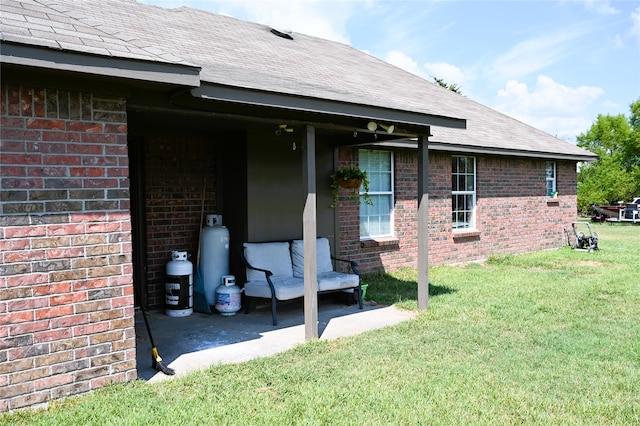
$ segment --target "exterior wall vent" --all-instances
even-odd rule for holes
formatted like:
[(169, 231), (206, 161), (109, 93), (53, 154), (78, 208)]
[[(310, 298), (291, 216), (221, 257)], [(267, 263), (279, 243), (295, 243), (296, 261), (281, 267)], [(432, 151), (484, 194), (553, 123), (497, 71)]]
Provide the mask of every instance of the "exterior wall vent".
[(271, 28), (270, 31), (273, 34), (279, 37), (290, 40), (293, 40), (292, 31), (280, 30), (279, 30), (275, 28)]

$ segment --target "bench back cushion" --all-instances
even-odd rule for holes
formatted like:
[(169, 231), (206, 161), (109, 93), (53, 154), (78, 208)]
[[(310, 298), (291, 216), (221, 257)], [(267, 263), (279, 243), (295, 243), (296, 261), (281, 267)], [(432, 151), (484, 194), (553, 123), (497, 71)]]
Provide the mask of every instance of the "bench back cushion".
[[(271, 242), (267, 243), (243, 243), (245, 258), (250, 265), (254, 267), (268, 270), (272, 272), (274, 276), (291, 277), (293, 276), (292, 266), (289, 246), (289, 242)], [(247, 268), (247, 281), (265, 281), (265, 273)]]
[[(316, 240), (317, 262), (317, 273), (320, 274), (320, 273), (333, 271), (333, 266), (331, 260), (331, 254), (328, 238), (319, 238)], [(303, 240), (294, 240), (291, 245), (291, 253), (293, 265), (293, 275), (297, 277), (304, 277), (304, 245)]]

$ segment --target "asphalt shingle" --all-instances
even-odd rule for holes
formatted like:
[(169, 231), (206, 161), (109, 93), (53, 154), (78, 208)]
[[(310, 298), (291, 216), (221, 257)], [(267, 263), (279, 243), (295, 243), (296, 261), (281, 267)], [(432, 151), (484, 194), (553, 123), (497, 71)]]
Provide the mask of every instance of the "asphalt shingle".
[(133, 0), (23, 0), (1, 0), (0, 28), (2, 41), (66, 50), (78, 53), (200, 67), (200, 83), (227, 86), (422, 114), (467, 119), (467, 130), (432, 127), (433, 140), (446, 144), (580, 156), (591, 156), (589, 152), (452, 92), (347, 45), (297, 33), (290, 40), (273, 35), (267, 26), (185, 7), (170, 9), (138, 3)]

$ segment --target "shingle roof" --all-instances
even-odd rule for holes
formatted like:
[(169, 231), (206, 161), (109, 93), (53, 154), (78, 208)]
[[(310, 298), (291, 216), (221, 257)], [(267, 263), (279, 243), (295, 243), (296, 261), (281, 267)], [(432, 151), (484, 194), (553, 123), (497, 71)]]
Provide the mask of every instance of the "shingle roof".
[(596, 155), (573, 144), (558, 138), (490, 108), (466, 98), (460, 105), (460, 112), (467, 120), (467, 126), (465, 130), (441, 127), (432, 127), (431, 132), (433, 136), (429, 138), (432, 147), (437, 148), (455, 149), (506, 155), (515, 155), (536, 156), (555, 159), (570, 158), (582, 161), (592, 161), (596, 159)]
[(218, 85), (351, 104), (362, 105), (431, 116), (468, 119), (468, 130), (433, 127), (434, 140), (447, 144), (551, 152), (582, 156), (589, 155), (586, 151), (535, 129), (344, 44), (296, 33), (291, 41), (274, 35), (267, 26), (190, 8), (167, 9), (138, 3), (133, 0), (27, 0), (23, 1), (1, 0), (0, 28), (2, 41), (62, 50), (79, 54), (200, 68), (199, 78), (202, 85)]
[(74, 51), (82, 53), (141, 60), (182, 63), (187, 63), (184, 59), (169, 52), (163, 52), (157, 45), (138, 39), (134, 31), (128, 34), (119, 24), (135, 19), (135, 14), (143, 12), (135, 2), (87, 1), (70, 1), (3, 0), (0, 7), (2, 12), (0, 16), (2, 40), (56, 49)]

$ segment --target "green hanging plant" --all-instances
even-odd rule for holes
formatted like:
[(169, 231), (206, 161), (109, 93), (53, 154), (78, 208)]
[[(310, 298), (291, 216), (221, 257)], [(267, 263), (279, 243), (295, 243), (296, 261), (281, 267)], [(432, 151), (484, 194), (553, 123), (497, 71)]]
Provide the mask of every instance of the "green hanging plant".
[(351, 197), (359, 202), (360, 202), (360, 197), (359, 188), (362, 186), (364, 190), (363, 194), (362, 194), (365, 204), (373, 205), (373, 201), (369, 194), (369, 182), (366, 171), (363, 171), (353, 166), (342, 168), (340, 168), (330, 175), (333, 200), (331, 207), (334, 208), (339, 204), (339, 188), (341, 187), (346, 188), (351, 190)]

